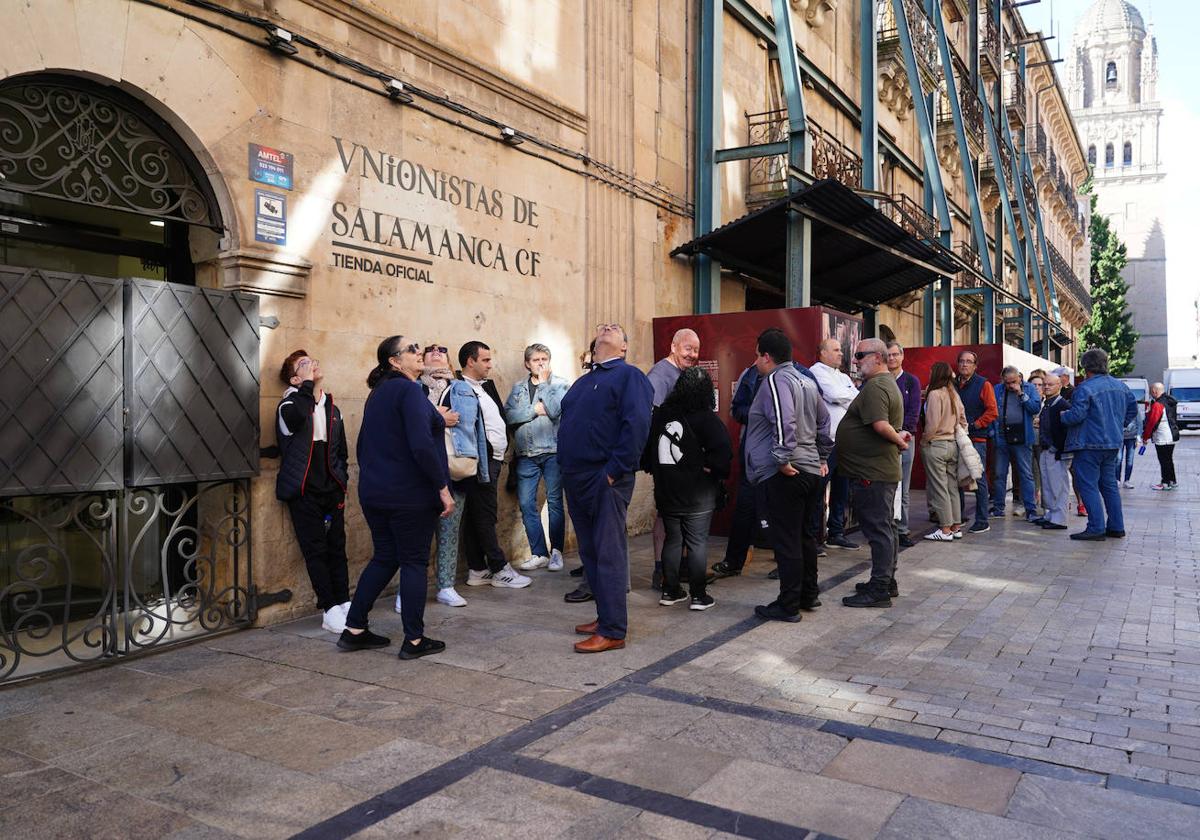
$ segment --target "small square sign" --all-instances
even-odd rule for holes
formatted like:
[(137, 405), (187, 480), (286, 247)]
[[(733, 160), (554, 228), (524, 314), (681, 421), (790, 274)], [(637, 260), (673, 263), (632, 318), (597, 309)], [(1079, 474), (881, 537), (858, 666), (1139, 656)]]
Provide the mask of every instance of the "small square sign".
[(286, 244), (286, 196), (256, 189), (255, 194), (255, 239), (260, 242), (272, 244)]
[(251, 143), (249, 147), (249, 167), (250, 177), (253, 181), (289, 190), (293, 189), (293, 154), (257, 144)]

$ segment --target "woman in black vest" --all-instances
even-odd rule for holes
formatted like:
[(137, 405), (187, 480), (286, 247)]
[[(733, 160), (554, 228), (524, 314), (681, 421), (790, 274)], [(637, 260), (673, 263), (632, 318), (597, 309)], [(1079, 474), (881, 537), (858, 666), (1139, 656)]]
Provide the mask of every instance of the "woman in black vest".
[(399, 569), (404, 639), (399, 655), (403, 659), (413, 659), (445, 650), (445, 643), (424, 636), (423, 620), (428, 560), (438, 516), (450, 516), (456, 506), (448, 488), (449, 477), (444, 438), (445, 422), (416, 380), (422, 369), (421, 345), (405, 336), (391, 336), (378, 346), (377, 364), (366, 381), (372, 391), (366, 402), (357, 446), (360, 503), (373, 540), (374, 556), (361, 574), (338, 647), (351, 650), (388, 646), (391, 640), (368, 630), (368, 611)]
[(666, 532), (662, 555), (663, 587), (660, 604), (666, 606), (690, 599), (680, 586), (680, 569), (683, 546), (687, 546), (691, 610), (706, 610), (716, 604), (706, 591), (706, 552), (712, 513), (723, 504), (723, 483), (729, 474), (732, 458), (732, 448), (728, 431), (715, 412), (715, 398), (712, 381), (702, 368), (693, 367), (684, 370), (661, 406), (655, 410), (651, 423), (651, 431), (643, 454), (642, 468), (653, 475), (655, 502)]

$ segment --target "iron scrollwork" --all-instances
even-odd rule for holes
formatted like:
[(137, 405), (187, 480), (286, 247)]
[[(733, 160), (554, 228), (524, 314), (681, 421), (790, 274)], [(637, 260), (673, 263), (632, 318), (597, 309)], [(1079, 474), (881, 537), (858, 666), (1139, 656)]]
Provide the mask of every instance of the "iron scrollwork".
[(30, 83), (0, 86), (0, 172), (8, 189), (102, 207), (214, 227), (219, 216), (179, 155), (144, 119), (101, 91), (56, 84)]

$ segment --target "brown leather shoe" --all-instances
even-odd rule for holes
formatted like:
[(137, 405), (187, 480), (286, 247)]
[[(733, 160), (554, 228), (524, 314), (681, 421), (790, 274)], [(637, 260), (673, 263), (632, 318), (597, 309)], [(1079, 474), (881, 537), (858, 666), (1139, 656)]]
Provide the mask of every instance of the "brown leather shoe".
[(579, 653), (596, 653), (625, 648), (625, 639), (614, 639), (597, 634), (593, 634), (589, 638), (574, 645), (575, 651)]
[(598, 624), (598, 620), (583, 624), (576, 625), (574, 633), (585, 636), (591, 636), (597, 634)]

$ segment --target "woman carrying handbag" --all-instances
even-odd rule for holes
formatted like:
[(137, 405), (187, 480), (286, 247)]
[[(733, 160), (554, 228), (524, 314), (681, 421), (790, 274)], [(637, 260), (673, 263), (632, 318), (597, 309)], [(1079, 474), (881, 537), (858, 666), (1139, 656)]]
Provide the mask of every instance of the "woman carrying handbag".
[(926, 485), (930, 507), (936, 516), (940, 527), (925, 535), (925, 540), (947, 542), (962, 538), (962, 514), (959, 497), (961, 467), (966, 454), (961, 452), (960, 438), (964, 438), (971, 453), (978, 462), (978, 457), (967, 435), (967, 424), (964, 407), (955, 389), (953, 372), (946, 362), (935, 362), (931, 369), (930, 380), (925, 399), (925, 420), (921, 446), (927, 481)]

